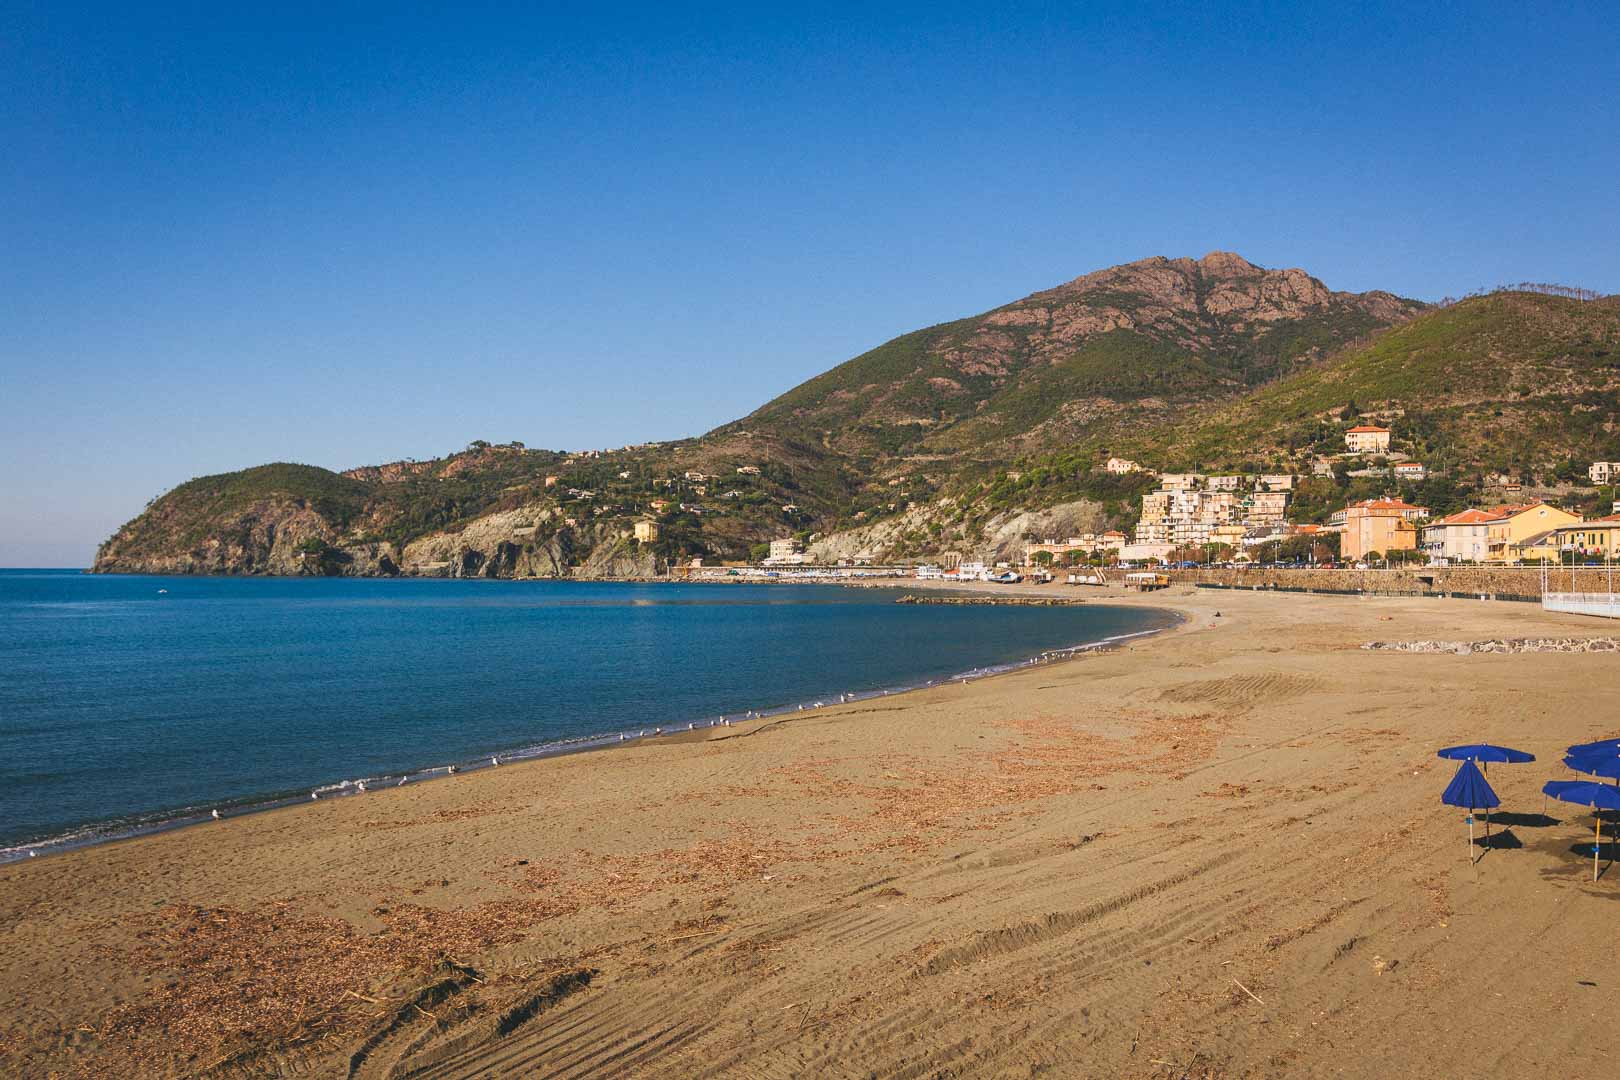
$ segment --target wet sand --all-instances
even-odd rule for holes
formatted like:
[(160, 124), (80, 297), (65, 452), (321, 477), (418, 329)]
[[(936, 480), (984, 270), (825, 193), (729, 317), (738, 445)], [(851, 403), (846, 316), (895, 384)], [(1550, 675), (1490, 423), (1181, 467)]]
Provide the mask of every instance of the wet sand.
[[(0, 1073), (7, 1075), (429, 1076), (666, 1075), (1301, 1077), (1620, 1075), (1608, 1033), (1620, 1001), (1620, 866), (1591, 883), (1591, 817), (1538, 795), (1568, 742), (1620, 733), (1620, 659), (1613, 654), (1434, 655), (1360, 651), (1364, 640), (1613, 635), (1613, 624), (1506, 603), (1176, 591), (1125, 601), (1185, 611), (1184, 628), (1122, 648), (985, 680), (295, 807), (0, 867)], [(1452, 767), (1432, 755), (1442, 744), (1484, 740), (1525, 747), (1541, 760), (1489, 772), (1503, 803), (1493, 848), (1469, 850), (1461, 812), (1438, 804)]]

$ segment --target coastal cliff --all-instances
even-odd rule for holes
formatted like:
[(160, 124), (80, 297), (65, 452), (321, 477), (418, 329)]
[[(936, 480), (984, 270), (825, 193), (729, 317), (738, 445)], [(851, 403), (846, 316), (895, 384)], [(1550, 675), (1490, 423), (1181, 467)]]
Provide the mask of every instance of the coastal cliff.
[(306, 496), (282, 494), (235, 505), (203, 522), (159, 503), (102, 545), (92, 570), (99, 573), (316, 576), (402, 576), (617, 579), (655, 578), (665, 571), (664, 562), (621, 530), (591, 526), (555, 525), (549, 508), (523, 508), (484, 515), (457, 529), (434, 531), (404, 544), (374, 539), (356, 539), (339, 517)]

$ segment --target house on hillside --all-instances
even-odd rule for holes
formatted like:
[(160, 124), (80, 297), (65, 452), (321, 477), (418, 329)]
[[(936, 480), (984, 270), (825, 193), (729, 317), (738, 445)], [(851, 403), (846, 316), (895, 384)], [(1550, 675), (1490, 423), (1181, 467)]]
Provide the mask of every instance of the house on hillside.
[(1131, 460), (1117, 457), (1110, 457), (1105, 464), (1105, 471), (1112, 474), (1123, 475), (1143, 471), (1142, 467), (1136, 462)]
[(1592, 483), (1602, 485), (1620, 482), (1620, 462), (1610, 462), (1598, 461), (1591, 464), (1589, 468), (1589, 478)]
[(634, 524), (634, 539), (641, 543), (652, 543), (657, 541), (659, 536), (659, 527), (657, 523), (649, 520), (641, 520)]
[(1425, 465), (1419, 462), (1398, 462), (1393, 467), (1394, 476), (1399, 480), (1421, 481), (1427, 478), (1427, 470)]
[(1389, 429), (1374, 425), (1358, 425), (1347, 430), (1344, 437), (1347, 450), (1354, 453), (1385, 453), (1389, 450), (1391, 433)]

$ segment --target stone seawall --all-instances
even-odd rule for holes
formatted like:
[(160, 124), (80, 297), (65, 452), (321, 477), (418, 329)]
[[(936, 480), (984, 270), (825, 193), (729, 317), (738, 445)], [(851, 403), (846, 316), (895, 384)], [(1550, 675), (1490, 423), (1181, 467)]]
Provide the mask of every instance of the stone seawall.
[[(1386, 570), (1260, 569), (1212, 569), (1167, 571), (1174, 583), (1233, 588), (1255, 588), (1298, 591), (1400, 595), (1431, 595), (1484, 596), (1499, 599), (1539, 600), (1542, 592), (1542, 570), (1532, 567), (1457, 567), (1451, 568), (1417, 567)], [(1607, 592), (1607, 571), (1589, 568), (1580, 570), (1550, 569), (1548, 587), (1551, 592)]]

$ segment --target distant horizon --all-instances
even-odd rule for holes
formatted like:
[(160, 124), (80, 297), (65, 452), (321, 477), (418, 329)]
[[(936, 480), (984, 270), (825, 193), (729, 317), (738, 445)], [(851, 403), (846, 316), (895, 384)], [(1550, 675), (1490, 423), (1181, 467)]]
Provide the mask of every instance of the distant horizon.
[(9, 214), (0, 227), (0, 386), (10, 407), (0, 434), (0, 561), (74, 569), (152, 497), (190, 478), (281, 460), (343, 468), (446, 454), (476, 438), (578, 448), (696, 437), (897, 334), (980, 312), (1108, 265), (1229, 250), (1268, 268), (1300, 267), (1337, 291), (1383, 290), (1428, 302), (1528, 279), (1620, 293), (1620, 210), (1609, 195), (1620, 164), (1620, 101), (1590, 89), (1611, 80), (1620, 22), (1609, 9), (1426, 11), (1174, 4), (1141, 12), (925, 8), (842, 11), (523, 11), (440, 16), (397, 10), (303, 13), (108, 7), (19, 12), (2, 49), (0, 126), (14, 152), (0, 179)]

